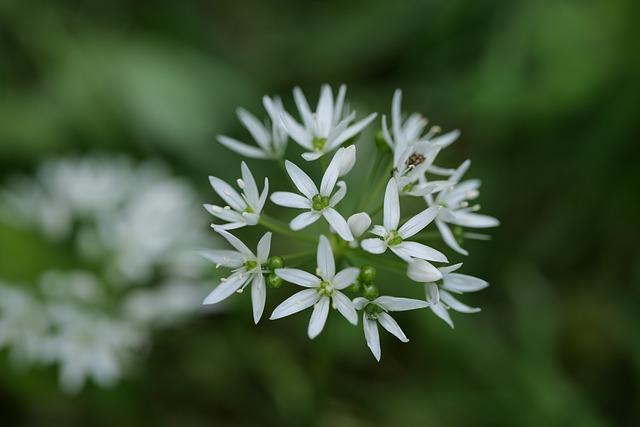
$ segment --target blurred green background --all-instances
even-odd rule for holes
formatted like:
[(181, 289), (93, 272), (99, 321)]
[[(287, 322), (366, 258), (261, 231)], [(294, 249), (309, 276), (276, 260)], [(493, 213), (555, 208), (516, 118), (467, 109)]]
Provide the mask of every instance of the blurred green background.
[[(445, 129), (460, 128), (463, 136), (443, 157), (449, 167), (472, 158), (471, 176), (482, 179), (482, 210), (503, 221), (490, 242), (470, 242), (464, 271), (490, 281), (491, 287), (464, 300), (483, 309), (478, 315), (454, 315), (455, 331), (430, 314), (408, 313), (396, 316), (412, 342), (405, 344), (383, 335), (383, 359), (378, 365), (366, 347), (360, 326), (352, 329), (333, 317), (318, 340), (308, 341), (304, 329), (309, 315), (253, 326), (248, 300), (235, 299), (227, 313), (206, 315), (156, 336), (151, 350), (116, 388), (104, 390), (92, 385), (75, 397), (58, 392), (54, 370), (15, 371), (3, 355), (0, 367), (0, 425), (239, 426), (640, 426), (640, 260), (636, 243), (640, 232), (640, 171), (637, 148), (640, 135), (639, 2), (633, 0), (551, 1), (293, 1), (16, 1), (0, 1), (0, 179), (33, 170), (46, 158), (90, 152), (127, 153), (137, 159), (160, 158), (199, 189), (203, 202), (214, 200), (206, 175), (236, 178), (240, 158), (213, 142), (219, 132), (245, 139), (234, 112), (236, 105), (261, 113), (261, 95), (280, 93), (290, 105), (290, 88), (299, 84), (314, 102), (321, 83), (347, 83), (353, 108), (388, 113), (394, 88), (403, 88), (405, 111), (420, 111)], [(51, 262), (45, 249), (31, 254), (21, 234), (4, 229), (0, 235), (0, 277), (26, 281)], [(271, 164), (251, 161), (258, 175), (279, 173)], [(274, 189), (286, 185), (281, 177), (274, 177)]]

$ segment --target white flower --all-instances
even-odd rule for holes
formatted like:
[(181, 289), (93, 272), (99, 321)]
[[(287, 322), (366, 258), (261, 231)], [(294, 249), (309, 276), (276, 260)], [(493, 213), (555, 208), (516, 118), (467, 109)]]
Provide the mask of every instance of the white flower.
[(403, 342), (408, 342), (409, 340), (395, 320), (387, 313), (390, 311), (404, 311), (424, 308), (430, 305), (427, 302), (415, 299), (385, 296), (381, 296), (372, 301), (362, 297), (355, 298), (353, 301), (354, 305), (357, 310), (363, 310), (363, 328), (367, 344), (377, 361), (381, 359), (381, 352), (378, 328), (378, 323), (385, 329)]
[(365, 239), (361, 243), (362, 248), (370, 253), (377, 254), (384, 253), (388, 248), (405, 261), (410, 261), (413, 257), (438, 262), (447, 262), (446, 256), (433, 248), (417, 242), (405, 241), (426, 227), (438, 214), (439, 207), (431, 207), (424, 210), (410, 219), (399, 228), (400, 212), (398, 188), (394, 178), (390, 178), (385, 192), (383, 218), (384, 226), (376, 225), (371, 232), (380, 238)]
[(469, 252), (462, 248), (458, 243), (447, 223), (472, 228), (487, 228), (499, 226), (499, 220), (490, 216), (474, 213), (480, 208), (479, 205), (469, 206), (468, 201), (477, 198), (479, 195), (480, 180), (470, 180), (459, 182), (462, 177), (469, 167), (471, 161), (467, 160), (451, 175), (449, 179), (450, 185), (442, 191), (434, 198), (430, 195), (425, 195), (425, 200), (429, 206), (440, 206), (441, 208), (435, 222), (445, 242), (450, 248), (459, 253), (467, 256)]
[(314, 306), (308, 328), (308, 336), (313, 340), (323, 329), (328, 315), (329, 305), (336, 309), (352, 324), (357, 324), (357, 315), (352, 302), (347, 296), (340, 291), (353, 283), (359, 274), (359, 269), (354, 267), (346, 268), (336, 274), (334, 257), (329, 242), (325, 236), (320, 236), (317, 254), (317, 276), (301, 270), (288, 268), (276, 269), (275, 273), (284, 280), (303, 287), (308, 288), (293, 295), (280, 304), (273, 312), (270, 318), (272, 320), (281, 318), (298, 312), (310, 307)]
[(243, 190), (242, 196), (232, 187), (221, 179), (213, 176), (209, 177), (211, 185), (216, 192), (228, 205), (223, 208), (216, 205), (205, 204), (204, 206), (207, 211), (218, 218), (228, 222), (227, 224), (214, 226), (228, 230), (235, 229), (249, 225), (254, 225), (258, 223), (263, 208), (268, 194), (269, 182), (265, 176), (263, 192), (260, 194), (254, 178), (246, 163), (242, 161), (241, 166), (242, 178), (237, 181), (238, 186)]
[[(293, 183), (302, 195), (290, 192), (274, 192), (271, 196), (271, 200), (277, 205), (299, 209), (309, 210), (297, 216), (290, 222), (290, 229), (295, 230), (300, 230), (315, 222), (322, 216), (343, 240), (352, 242), (353, 236), (346, 220), (333, 208), (346, 196), (347, 188), (345, 181), (336, 182), (344, 170), (348, 171), (352, 149), (354, 152), (356, 147), (347, 149), (342, 148), (337, 151), (323, 176), (319, 190), (308, 175), (292, 162), (286, 161), (285, 167)], [(332, 195), (335, 186), (339, 189)]]
[(442, 278), (442, 274), (439, 269), (435, 267), (427, 261), (422, 259), (412, 259), (408, 264), (407, 272), (407, 276), (412, 280), (422, 283), (430, 282), (434, 282)]
[(446, 322), (452, 329), (454, 326), (452, 320), (448, 312), (449, 309), (463, 313), (475, 313), (481, 311), (481, 309), (468, 306), (457, 300), (451, 293), (463, 294), (469, 292), (475, 292), (483, 289), (487, 287), (488, 283), (481, 279), (471, 276), (454, 272), (462, 266), (462, 262), (448, 267), (443, 267), (439, 269), (442, 275), (442, 282), (441, 287), (434, 283), (425, 283), (426, 298), (433, 313)]
[(369, 228), (371, 224), (371, 219), (368, 214), (364, 212), (360, 212), (352, 215), (348, 218), (347, 222), (351, 231), (353, 236), (357, 238), (366, 232)]
[(300, 115), (302, 119), (302, 125), (284, 110), (281, 116), (283, 124), (290, 137), (308, 151), (301, 156), (308, 161), (317, 159), (326, 153), (331, 152), (345, 142), (359, 133), (376, 117), (376, 112), (353, 124), (355, 117), (355, 111), (347, 115), (342, 113), (346, 91), (346, 85), (340, 85), (337, 97), (334, 103), (332, 91), (328, 85), (323, 85), (315, 113), (311, 112), (309, 105), (303, 93), (298, 87), (294, 88), (294, 98)]
[(232, 138), (222, 135), (218, 135), (218, 141), (226, 147), (242, 155), (250, 158), (267, 159), (281, 159), (285, 152), (287, 144), (287, 136), (280, 119), (283, 109), (281, 100), (277, 97), (273, 99), (265, 95), (262, 100), (270, 119), (271, 125), (261, 123), (254, 115), (241, 108), (237, 108), (237, 114), (239, 119), (252, 136), (259, 148), (244, 143)]
[(215, 304), (227, 298), (235, 292), (241, 293), (250, 282), (254, 322), (257, 324), (261, 317), (264, 309), (266, 298), (266, 290), (265, 281), (262, 271), (262, 266), (266, 263), (269, 256), (272, 232), (265, 233), (258, 243), (256, 256), (241, 240), (222, 229), (216, 228), (217, 232), (227, 240), (236, 250), (202, 250), (201, 255), (216, 265), (234, 269), (232, 274), (221, 282), (205, 299), (203, 304)]

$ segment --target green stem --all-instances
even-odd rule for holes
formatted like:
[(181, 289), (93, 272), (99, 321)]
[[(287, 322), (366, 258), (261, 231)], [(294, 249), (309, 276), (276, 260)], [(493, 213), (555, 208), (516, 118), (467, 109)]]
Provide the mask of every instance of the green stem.
[(311, 250), (307, 251), (304, 251), (290, 254), (281, 256), (284, 258), (286, 267), (292, 267), (304, 261), (308, 260), (312, 260), (315, 256), (317, 250)]
[(359, 258), (364, 259), (370, 262), (387, 268), (396, 272), (400, 271), (404, 274), (406, 270), (407, 266), (406, 264), (388, 259), (380, 255), (371, 254), (361, 249), (354, 254)]
[(276, 161), (283, 174), (286, 178), (289, 178), (288, 172), (287, 172), (284, 159), (280, 158), (278, 159), (276, 159)]
[[(383, 158), (378, 150), (376, 148), (376, 152), (374, 162), (373, 162), (366, 179), (363, 184), (363, 188), (366, 188), (373, 179), (375, 171), (379, 168)], [(367, 192), (363, 190), (357, 204), (357, 211), (360, 211), (364, 206), (366, 199)]]
[(299, 240), (303, 240), (312, 243), (316, 244), (316, 241), (310, 237), (298, 231), (294, 231), (289, 228), (288, 225), (274, 218), (268, 216), (264, 214), (261, 214), (259, 221), (260, 224), (272, 231), (283, 234), (295, 239)]
[(435, 240), (440, 238), (440, 233), (437, 231), (429, 231), (427, 232), (423, 232), (416, 235), (410, 238), (410, 240), (417, 241), (430, 241)]
[(377, 208), (370, 213), (369, 216), (372, 218), (377, 214), (384, 208), (384, 204), (380, 204)]
[[(391, 162), (384, 170), (370, 194), (374, 200), (382, 188), (384, 189), (390, 177), (390, 174), (393, 167), (393, 162)], [(376, 213), (380, 211), (377, 209)]]

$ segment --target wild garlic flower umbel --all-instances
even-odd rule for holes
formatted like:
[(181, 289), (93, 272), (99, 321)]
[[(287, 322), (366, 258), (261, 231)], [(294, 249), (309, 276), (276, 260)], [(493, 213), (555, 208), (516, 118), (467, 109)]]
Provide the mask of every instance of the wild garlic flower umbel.
[[(270, 164), (241, 165), (242, 179), (238, 181), (239, 192), (221, 179), (212, 177), (211, 184), (223, 203), (204, 206), (215, 218), (211, 227), (235, 249), (205, 250), (201, 254), (220, 268), (230, 271), (205, 300), (204, 304), (216, 304), (251, 285), (254, 322), (260, 322), (265, 304), (273, 306), (270, 295), (281, 295), (282, 291), (272, 291), (286, 283), (295, 291), (274, 308), (269, 318), (275, 320), (312, 308), (307, 333), (312, 340), (323, 331), (331, 309), (337, 310), (348, 323), (357, 326), (361, 310), (365, 340), (377, 361), (381, 356), (379, 325), (404, 343), (409, 340), (390, 312), (427, 309), (453, 327), (450, 311), (473, 313), (480, 310), (461, 303), (454, 295), (481, 290), (488, 285), (486, 281), (458, 272), (463, 263), (448, 264), (469, 253), (463, 246), (465, 238), (486, 238), (481, 234), (465, 232), (465, 228), (488, 228), (500, 224), (495, 218), (477, 213), (479, 205), (468, 204), (479, 196), (480, 180), (461, 180), (471, 164), (467, 159), (458, 168), (436, 165), (437, 156), (460, 136), (457, 130), (441, 134), (438, 126), (427, 128), (427, 120), (416, 112), (404, 119), (401, 110), (401, 91), (397, 90), (392, 99), (391, 128), (383, 114), (378, 132), (373, 136), (365, 131), (377, 116), (375, 112), (362, 119), (345, 107), (346, 87), (341, 85), (334, 100), (332, 89), (324, 85), (314, 112), (300, 89), (294, 88), (293, 97), (300, 118), (286, 111), (279, 97), (264, 97), (264, 104), (269, 116), (265, 125), (244, 110), (238, 109), (240, 119), (260, 148), (253, 147), (225, 136), (217, 138), (222, 145), (247, 158), (270, 160), (278, 165), (270, 179), (257, 173)], [(262, 238), (247, 237), (249, 244), (242, 243), (234, 229), (256, 227)], [(289, 138), (302, 148), (301, 156), (287, 153), (287, 142)], [(291, 184), (277, 186), (269, 196), (269, 181)], [(265, 184), (260, 192), (256, 184), (262, 178)], [(257, 243), (257, 253), (248, 249)], [(242, 236), (252, 236), (243, 229)]]

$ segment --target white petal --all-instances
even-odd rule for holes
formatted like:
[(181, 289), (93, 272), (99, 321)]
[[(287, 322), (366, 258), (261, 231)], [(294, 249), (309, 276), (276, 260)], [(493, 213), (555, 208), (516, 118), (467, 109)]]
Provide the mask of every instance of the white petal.
[(439, 304), (440, 300), (440, 293), (439, 289), (437, 285), (433, 283), (428, 283), (430, 284), (425, 284), (425, 289), (426, 299), (428, 303), (432, 305), (436, 305)]
[(236, 237), (224, 230), (215, 228), (215, 231), (227, 240), (237, 251), (250, 258), (255, 258), (255, 256), (249, 248), (241, 241)]
[(299, 191), (303, 194), (309, 199), (318, 194), (318, 189), (309, 176), (296, 165), (293, 163), (287, 160), (285, 164), (286, 169), (292, 181)]
[(398, 143), (397, 139), (399, 139), (401, 135), (401, 105), (402, 93), (400, 89), (396, 89), (393, 96), (392, 103), (392, 125), (393, 135), (396, 140), (396, 143)]
[(199, 252), (201, 256), (215, 264), (225, 267), (231, 268), (235, 268), (239, 267), (243, 265), (245, 261), (244, 257), (239, 253), (235, 251), (227, 250), (203, 250)]
[(376, 238), (369, 238), (371, 239), (366, 239), (361, 242), (361, 247), (366, 251), (375, 254), (381, 254), (385, 252), (387, 245), (383, 240)]
[(363, 325), (365, 337), (367, 344), (377, 361), (379, 361), (381, 357), (381, 352), (378, 329), (377, 325), (377, 321), (369, 319), (365, 313), (363, 316)]
[(328, 297), (322, 297), (315, 305), (309, 322), (308, 329), (308, 335), (310, 339), (313, 339), (319, 335), (323, 329), (327, 319), (330, 301)]
[(311, 209), (311, 202), (306, 198), (298, 194), (290, 192), (273, 192), (270, 197), (272, 202), (280, 206), (287, 207), (305, 209)]
[(323, 176), (321, 183), (320, 190), (320, 194), (324, 196), (330, 196), (336, 183), (339, 176), (341, 164), (341, 159), (343, 155), (344, 148), (340, 148), (333, 157)]
[(334, 107), (333, 118), (334, 123), (340, 120), (342, 114), (342, 110), (346, 93), (346, 85), (342, 84), (339, 88)]
[(247, 280), (251, 276), (244, 274), (235, 274), (230, 276), (225, 280), (220, 282), (220, 284), (207, 296), (203, 302), (203, 304), (214, 304), (219, 302), (227, 298), (231, 295), (243, 285)]
[(345, 175), (351, 171), (355, 164), (356, 160), (356, 149), (355, 145), (351, 145), (345, 148), (342, 154), (340, 161), (340, 169), (339, 176), (341, 177)]
[(375, 304), (388, 311), (405, 311), (423, 308), (427, 307), (429, 305), (426, 301), (415, 299), (399, 297), (386, 296), (382, 296), (375, 299), (374, 302)]
[(362, 310), (366, 305), (370, 303), (370, 300), (367, 299), (363, 297), (358, 297), (354, 298), (352, 302), (353, 302), (354, 306), (357, 310)]
[(244, 161), (241, 164), (241, 172), (243, 181), (245, 186), (244, 193), (248, 201), (252, 208), (257, 209), (259, 205), (259, 201), (260, 197), (256, 182), (251, 172)]
[(423, 244), (416, 242), (409, 242), (405, 241), (397, 245), (392, 246), (391, 248), (397, 255), (406, 260), (410, 258), (418, 258), (438, 262), (448, 262), (447, 257), (439, 251)]
[(349, 286), (354, 283), (360, 272), (359, 268), (353, 267), (349, 267), (342, 270), (335, 275), (332, 281), (333, 286), (337, 289), (341, 290)]
[(257, 257), (260, 264), (265, 264), (269, 256), (270, 250), (272, 233), (267, 231), (262, 237), (258, 243), (257, 250)]
[(379, 225), (375, 225), (370, 232), (375, 235), (380, 237), (384, 237), (390, 230), (388, 230), (383, 227)]
[(455, 183), (459, 182), (462, 177), (466, 172), (469, 168), (471, 163), (470, 160), (465, 160), (456, 170), (450, 177), (450, 181)]
[(426, 227), (430, 222), (434, 220), (438, 213), (441, 208), (437, 206), (433, 206), (426, 209), (414, 216), (410, 219), (402, 226), (399, 228), (398, 232), (403, 239), (409, 238), (418, 233)]
[(228, 184), (220, 179), (216, 177), (210, 176), (209, 179), (211, 184), (213, 188), (220, 197), (225, 200), (225, 202), (235, 210), (238, 211), (242, 211), (247, 208), (247, 204), (237, 192), (237, 191)]
[(293, 89), (294, 99), (296, 105), (305, 125), (306, 129), (313, 129), (314, 119), (307, 101), (302, 91), (298, 86)]
[(447, 133), (434, 138), (430, 140), (430, 143), (441, 148), (445, 148), (454, 142), (460, 135), (460, 130), (454, 130)]
[(291, 221), (289, 225), (292, 230), (300, 230), (306, 227), (315, 222), (319, 219), (321, 215), (317, 212), (313, 212), (309, 211), (310, 212), (305, 212), (297, 216)]
[(334, 306), (351, 324), (356, 325), (358, 320), (356, 311), (354, 306), (351, 300), (345, 295), (339, 291), (334, 291), (332, 298)]
[(243, 124), (251, 134), (254, 139), (265, 151), (268, 150), (269, 144), (271, 137), (270, 133), (260, 121), (253, 115), (247, 111), (239, 107), (236, 112), (237, 112), (238, 117)]
[(343, 240), (350, 242), (354, 240), (346, 220), (334, 209), (330, 207), (323, 210), (322, 214), (329, 224)]
[(294, 314), (314, 305), (321, 298), (316, 289), (305, 289), (295, 294), (288, 298), (279, 305), (276, 308), (270, 316), (270, 320), (274, 320)]
[(297, 269), (287, 268), (281, 268), (275, 270), (275, 274), (279, 277), (286, 281), (300, 286), (309, 287), (317, 287), (321, 283), (321, 279), (305, 271)]
[(371, 225), (371, 219), (367, 213), (362, 212), (354, 214), (347, 219), (348, 224), (352, 234), (356, 238), (361, 236)]
[(266, 289), (264, 277), (261, 273), (257, 273), (254, 278), (251, 289), (252, 304), (254, 321), (257, 325), (263, 313), (266, 299)]
[(345, 182), (344, 181), (341, 181), (337, 182), (338, 189), (333, 195), (330, 200), (329, 206), (334, 207), (343, 199), (347, 192), (347, 186)]
[(343, 132), (340, 135), (333, 143), (336, 146), (348, 140), (353, 137), (359, 133), (374, 120), (378, 113), (372, 113), (372, 114), (350, 126)]
[(462, 267), (463, 263), (456, 263), (458, 264), (453, 264), (448, 266), (440, 267), (439, 269), (443, 275), (444, 276), (456, 271)]
[(478, 291), (485, 288), (489, 285), (486, 281), (475, 277), (463, 274), (454, 273), (445, 275), (443, 280), (444, 284), (442, 288), (455, 292), (461, 293)]
[(312, 161), (316, 160), (321, 157), (326, 153), (322, 152), (317, 152), (313, 151), (315, 152), (306, 152), (301, 155), (306, 161)]
[(322, 278), (329, 281), (334, 278), (335, 272), (335, 263), (333, 253), (331, 249), (331, 246), (328, 240), (325, 236), (321, 235), (319, 238), (319, 242), (317, 250), (317, 264), (320, 276)]
[(404, 333), (396, 321), (388, 314), (383, 312), (378, 314), (378, 318), (377, 319), (381, 326), (389, 332), (395, 336), (401, 341), (407, 343), (409, 340)]
[(303, 127), (290, 116), (286, 111), (282, 110), (281, 113), (280, 118), (285, 129), (290, 137), (300, 145), (307, 149), (312, 149), (312, 140), (311, 136), (304, 127)]
[(446, 223), (440, 220), (436, 219), (435, 223), (444, 241), (450, 248), (459, 253), (463, 255), (468, 255), (468, 252), (459, 245), (455, 237)]
[(259, 202), (258, 211), (261, 212), (263, 208), (267, 198), (269, 189), (269, 182), (268, 178), (265, 177), (264, 183), (264, 187), (261, 196), (260, 194)]
[(229, 149), (237, 153), (246, 157), (260, 159), (264, 159), (269, 157), (269, 155), (263, 151), (255, 147), (246, 144), (229, 137), (220, 134), (217, 138), (218, 142)]
[(465, 227), (476, 228), (489, 228), (499, 226), (500, 222), (496, 218), (486, 215), (467, 212), (454, 212), (454, 219), (452, 222)]
[(430, 263), (428, 261), (421, 259), (412, 259), (408, 264), (407, 274), (410, 279), (419, 282), (424, 283), (435, 282), (439, 280), (443, 277), (441, 272)]
[(397, 229), (400, 217), (400, 211), (398, 190), (395, 178), (391, 178), (387, 184), (384, 198), (384, 202), (383, 223), (386, 230), (395, 230)]
[(440, 290), (440, 297), (441, 301), (452, 309), (458, 312), (465, 313), (476, 313), (482, 310), (479, 308), (471, 307), (464, 304), (458, 300), (445, 290)]
[(245, 222), (243, 216), (238, 212), (229, 208), (226, 209), (216, 205), (204, 204), (205, 209), (211, 214), (225, 221), (232, 222)]
[(451, 328), (454, 328), (454, 326), (450, 316), (446, 308), (441, 304), (436, 304), (438, 305), (434, 305), (430, 306), (431, 309), (433, 313), (441, 319), (445, 321)]
[(329, 85), (322, 85), (321, 92), (316, 112), (316, 119), (318, 126), (318, 131), (321, 137), (328, 138), (333, 120), (333, 95)]

